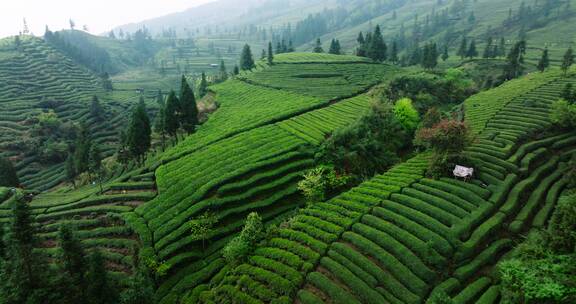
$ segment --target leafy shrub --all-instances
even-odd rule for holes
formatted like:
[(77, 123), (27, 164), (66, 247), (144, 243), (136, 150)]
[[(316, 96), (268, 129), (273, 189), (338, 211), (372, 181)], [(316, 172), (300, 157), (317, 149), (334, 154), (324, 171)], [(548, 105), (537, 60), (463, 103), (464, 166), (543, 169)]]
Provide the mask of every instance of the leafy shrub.
[(561, 94), (561, 98), (567, 101), (572, 104), (576, 102), (576, 92), (573, 88), (573, 86), (571, 83), (567, 83), (564, 88)]
[(394, 114), (396, 118), (402, 125), (407, 131), (412, 132), (416, 129), (420, 120), (419, 113), (414, 107), (411, 99), (407, 98), (402, 98), (395, 103), (394, 110)]
[(468, 127), (465, 123), (455, 120), (449, 120), (445, 119), (431, 128), (422, 128), (416, 133), (415, 144), (431, 149), (433, 153), (428, 172), (429, 175), (435, 178), (448, 174), (453, 167), (457, 164), (465, 164), (466, 160), (462, 155), (462, 151), (473, 141)]
[(550, 245), (555, 251), (565, 253), (576, 252), (576, 195), (573, 195), (562, 197), (559, 201), (552, 216), (548, 229), (550, 234)]
[(235, 237), (224, 247), (223, 251), (223, 255), (226, 260), (229, 264), (236, 265), (240, 263), (251, 251), (251, 247), (249, 243), (239, 237)]
[(422, 128), (431, 128), (441, 122), (442, 118), (442, 113), (435, 107), (431, 107), (426, 113), (423, 118), (421, 125)]
[(561, 128), (566, 128), (564, 129), (573, 128), (576, 124), (576, 105), (571, 104), (571, 103), (564, 99), (560, 99), (552, 104), (551, 119), (554, 124)]
[(398, 161), (398, 151), (406, 146), (408, 141), (408, 135), (401, 123), (397, 120), (390, 105), (378, 103), (373, 105), (368, 113), (356, 122), (344, 128), (338, 130), (321, 145), (315, 159), (320, 163), (333, 165), (338, 172), (364, 177), (372, 176), (376, 173), (384, 171)]
[(252, 251), (257, 242), (261, 240), (263, 236), (264, 227), (262, 219), (256, 212), (251, 212), (248, 216), (244, 227), (240, 234), (230, 241), (223, 250), (223, 255), (227, 262), (232, 265), (239, 265)]
[(390, 82), (387, 89), (387, 95), (390, 99), (395, 100), (404, 97), (412, 99), (416, 108), (421, 113), (425, 113), (428, 108), (435, 106), (440, 106), (444, 104), (454, 104), (463, 102), (468, 97), (472, 95), (476, 92), (472, 81), (467, 79), (462, 71), (458, 69), (448, 69), (444, 75), (437, 75), (430, 73), (422, 73), (399, 77)]
[(519, 245), (510, 259), (500, 263), (498, 267), (502, 283), (502, 294), (504, 302), (509, 303), (574, 303), (576, 299), (576, 232), (576, 196), (572, 195), (561, 198), (555, 210), (547, 231), (540, 231), (530, 234), (525, 242)]
[(304, 195), (309, 203), (324, 201), (327, 195), (335, 191), (348, 184), (350, 179), (348, 176), (338, 174), (333, 167), (325, 166), (320, 166), (309, 171), (304, 175), (304, 179), (298, 183), (298, 189), (303, 192)]

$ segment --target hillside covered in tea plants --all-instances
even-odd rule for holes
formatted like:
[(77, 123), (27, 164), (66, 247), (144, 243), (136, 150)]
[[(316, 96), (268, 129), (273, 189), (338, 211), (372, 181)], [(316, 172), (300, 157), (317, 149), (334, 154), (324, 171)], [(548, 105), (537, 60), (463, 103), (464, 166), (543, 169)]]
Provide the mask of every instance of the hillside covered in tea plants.
[[(27, 31), (0, 40), (0, 304), (57, 303), (187, 304), (192, 303), (318, 304), (443, 303), (572, 303), (576, 301), (576, 132), (576, 80), (572, 1), (416, 0), (299, 1), (252, 0), (243, 3), (221, 0), (177, 14), (118, 27), (98, 37), (74, 28), (54, 32), (47, 26), (43, 37), (33, 36)], [(457, 165), (474, 170), (466, 176), (454, 176)]]

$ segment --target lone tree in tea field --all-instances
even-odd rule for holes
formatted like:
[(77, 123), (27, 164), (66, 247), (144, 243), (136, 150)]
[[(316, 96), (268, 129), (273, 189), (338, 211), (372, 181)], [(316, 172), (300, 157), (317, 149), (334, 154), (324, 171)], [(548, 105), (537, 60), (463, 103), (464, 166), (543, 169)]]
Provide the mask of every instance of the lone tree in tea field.
[(190, 221), (189, 225), (192, 235), (195, 240), (202, 240), (202, 245), (203, 251), (205, 248), (205, 243), (210, 237), (214, 231), (214, 227), (218, 221), (217, 217), (213, 214), (209, 212), (205, 212), (205, 213)]
[(549, 66), (550, 65), (549, 54), (548, 48), (545, 48), (540, 59), (538, 64), (537, 67), (540, 72), (544, 72)]
[(200, 98), (204, 97), (208, 92), (208, 83), (205, 72), (202, 72), (201, 75), (201, 80), (199, 85), (198, 92)]
[(178, 141), (177, 133), (179, 128), (178, 111), (179, 100), (174, 91), (172, 90), (169, 94), (166, 103), (164, 111), (164, 122), (163, 126), (165, 133), (175, 138), (175, 141)]
[(267, 59), (268, 64), (271, 65), (274, 63), (274, 56), (272, 42), (269, 42), (268, 46)]
[(93, 144), (91, 147), (89, 157), (89, 172), (92, 177), (95, 178), (98, 183), (100, 190), (100, 194), (104, 193), (103, 192), (102, 182), (104, 173), (102, 163), (102, 156), (99, 148), (97, 144)]
[[(180, 114), (180, 124), (185, 131), (190, 134), (194, 131), (198, 122), (198, 112), (196, 100), (194, 93), (183, 75), (179, 102), (180, 108), (179, 110)], [(203, 75), (204, 86), (201, 82), (200, 90), (203, 91), (207, 90), (207, 86), (204, 72)]]
[(245, 71), (248, 70), (255, 68), (255, 64), (250, 46), (247, 44), (245, 44), (242, 51), (240, 61), (240, 69)]
[(324, 49), (323, 51), (322, 44), (320, 38), (317, 38), (315, 46), (313, 51), (316, 53), (324, 53)]
[(6, 158), (0, 157), (0, 186), (9, 187), (18, 187), (20, 183), (18, 178), (17, 173), (12, 163), (7, 159)]
[(571, 66), (574, 64), (574, 60), (575, 56), (572, 47), (570, 47), (565, 53), (563, 57), (563, 62), (562, 60), (561, 68), (564, 73), (564, 75), (566, 75)]
[(143, 162), (144, 156), (151, 146), (151, 126), (144, 101), (145, 100), (141, 97), (140, 101), (133, 111), (132, 116), (127, 135), (127, 142), (131, 155), (141, 163)]

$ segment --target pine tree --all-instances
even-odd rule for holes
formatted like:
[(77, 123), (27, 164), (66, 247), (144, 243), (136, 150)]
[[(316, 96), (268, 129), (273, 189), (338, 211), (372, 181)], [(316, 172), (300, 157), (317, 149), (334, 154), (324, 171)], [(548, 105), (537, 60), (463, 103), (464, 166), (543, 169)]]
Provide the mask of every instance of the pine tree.
[(457, 55), (461, 57), (461, 61), (462, 60), (466, 57), (468, 49), (468, 45), (466, 37), (463, 37), (459, 48), (457, 52)]
[[(180, 96), (179, 102), (180, 106), (180, 124), (185, 131), (189, 134), (193, 133), (198, 123), (198, 110), (194, 93), (186, 80), (185, 76), (182, 76), (182, 80)], [(204, 73), (202, 73), (203, 77), (199, 88), (200, 94), (204, 93), (205, 95), (207, 92), (207, 84), (206, 77)]]
[(233, 70), (233, 75), (239, 75), (240, 71), (239, 67), (236, 65)]
[(166, 103), (165, 109), (164, 124), (165, 132), (171, 136), (178, 140), (177, 136), (177, 132), (180, 125), (178, 119), (178, 115), (177, 111), (179, 102), (178, 98), (173, 90), (172, 90), (168, 96)]
[(93, 144), (91, 147), (89, 154), (89, 172), (92, 176), (96, 176), (95, 177), (98, 182), (100, 189), (100, 194), (104, 193), (103, 192), (102, 183), (103, 175), (102, 156), (99, 148), (97, 144)]
[(424, 68), (428, 69), (432, 69), (436, 67), (438, 63), (437, 61), (438, 57), (438, 54), (437, 47), (435, 43), (428, 43), (423, 49), (422, 56), (422, 60), (421, 64)]
[(165, 123), (165, 117), (166, 105), (162, 105), (159, 110), (158, 113), (155, 118), (154, 125), (154, 132), (155, 132), (161, 136), (161, 144), (162, 150), (164, 153), (165, 147), (166, 132)]
[(478, 56), (478, 52), (476, 46), (475, 40), (472, 40), (469, 47), (467, 52), (466, 53), (466, 57), (470, 58), (474, 58)]
[(3, 303), (43, 303), (43, 298), (49, 294), (47, 278), (48, 278), (45, 260), (33, 249), (38, 246), (37, 231), (28, 201), (23, 196), (18, 196), (12, 207), (12, 219), (6, 245), (7, 252), (6, 254), (9, 258), (0, 263), (1, 268), (0, 273), (0, 291)]
[(262, 49), (261, 55), (260, 59), (263, 60), (267, 58), (267, 55), (266, 50)]
[(514, 79), (520, 76), (523, 70), (522, 64), (524, 63), (524, 59), (523, 55), (525, 54), (526, 48), (526, 41), (521, 41), (516, 43), (509, 53), (507, 59), (508, 62), (505, 68), (505, 73), (504, 77), (508, 80)]
[(392, 44), (390, 56), (390, 61), (395, 64), (397, 63), (399, 58), (398, 57), (398, 44), (396, 40), (394, 40)]
[(563, 62), (562, 60), (561, 68), (564, 73), (564, 75), (566, 75), (571, 66), (574, 64), (574, 60), (575, 56), (572, 47), (570, 47), (565, 53), (563, 57)]
[(92, 116), (95, 120), (100, 121), (104, 118), (104, 111), (97, 96), (93, 96), (92, 101), (90, 106), (90, 110), (91, 118)]
[(20, 183), (15, 169), (11, 162), (7, 159), (6, 158), (0, 157), (0, 186), (7, 187), (18, 187)]
[(493, 56), (492, 51), (493, 53), (494, 48), (493, 47), (493, 39), (490, 37), (487, 42), (487, 44), (484, 50), (483, 55), (482, 57), (486, 59), (488, 58), (492, 58)]
[(446, 45), (445, 44), (442, 56), (442, 60), (445, 62), (448, 58), (449, 60), (449, 55), (448, 46)]
[(548, 50), (546, 47), (543, 51), (542, 55), (537, 67), (540, 72), (544, 72), (549, 66), (550, 62), (549, 61), (549, 57)]
[(118, 149), (116, 153), (116, 158), (119, 163), (124, 165), (124, 168), (127, 169), (127, 166), (131, 158), (127, 142), (127, 130), (121, 130), (119, 133), (119, 139), (120, 137)]
[(66, 175), (67, 180), (71, 183), (72, 183), (73, 187), (76, 188), (75, 181), (77, 174), (73, 153), (69, 152), (65, 163)]
[(272, 65), (274, 61), (274, 55), (273, 51), (272, 42), (269, 42), (268, 46), (267, 61), (269, 65)]
[(103, 88), (107, 91), (113, 91), (113, 85), (109, 75), (108, 72), (104, 72), (101, 76), (102, 84)]
[(356, 53), (357, 56), (362, 57), (366, 57), (366, 42), (362, 32), (360, 32), (358, 37), (357, 40), (359, 46), (358, 47)]
[(165, 106), (164, 95), (163, 96), (162, 90), (159, 89), (157, 92), (156, 99), (157, 104), (160, 108), (161, 107)]
[(152, 304), (156, 303), (155, 298), (155, 288), (153, 280), (150, 277), (147, 270), (144, 270), (142, 266), (134, 268), (134, 274), (131, 279), (128, 289), (123, 292), (121, 296), (121, 304)]
[(60, 248), (60, 253), (58, 257), (58, 264), (62, 272), (62, 278), (61, 287), (64, 288), (63, 297), (64, 295), (63, 303), (71, 303), (69, 304), (80, 303), (85, 298), (86, 286), (85, 276), (86, 272), (86, 264), (84, 248), (74, 234), (73, 230), (67, 225), (63, 225), (59, 231), (58, 240)]
[(86, 303), (91, 304), (103, 304), (116, 303), (118, 299), (118, 294), (108, 275), (104, 266), (104, 261), (101, 253), (97, 249), (88, 256), (88, 269), (86, 273), (87, 288), (86, 297)]
[(223, 59), (222, 58), (220, 65), (219, 80), (222, 82), (226, 81), (228, 79), (228, 75), (225, 63)]
[(500, 39), (500, 43), (498, 47), (498, 51), (497, 56), (500, 57), (504, 57), (506, 53), (506, 47), (505, 38), (503, 37)]
[(205, 96), (208, 92), (208, 83), (207, 81), (205, 72), (202, 72), (201, 75), (201, 81), (198, 89), (199, 97), (201, 98)]
[(90, 136), (89, 136), (87, 127), (85, 125), (81, 125), (77, 135), (77, 141), (76, 139), (74, 158), (77, 175), (78, 174), (88, 171), (89, 157), (89, 153), (92, 143)]
[(335, 39), (334, 38), (331, 42), (330, 48), (329, 51), (330, 54), (340, 55), (341, 53), (341, 47), (339, 41)]
[(367, 56), (377, 62), (384, 62), (387, 58), (387, 47), (382, 35), (381, 30), (379, 25), (377, 25), (374, 32), (371, 36), (370, 43), (367, 43)]
[(141, 163), (143, 162), (146, 152), (150, 149), (151, 143), (151, 126), (144, 101), (145, 100), (141, 97), (138, 105), (133, 109), (132, 117), (127, 134), (127, 143), (131, 155)]
[(320, 38), (317, 38), (315, 46), (313, 52), (318, 53), (323, 53), (324, 51), (322, 47), (322, 44)]
[(292, 40), (289, 40), (288, 48), (288, 52), (295, 52), (295, 48), (294, 48)]
[(255, 66), (255, 65), (251, 50), (249, 45), (247, 43), (243, 48), (241, 55), (240, 62), (240, 68), (243, 70), (250, 70), (256, 67)]

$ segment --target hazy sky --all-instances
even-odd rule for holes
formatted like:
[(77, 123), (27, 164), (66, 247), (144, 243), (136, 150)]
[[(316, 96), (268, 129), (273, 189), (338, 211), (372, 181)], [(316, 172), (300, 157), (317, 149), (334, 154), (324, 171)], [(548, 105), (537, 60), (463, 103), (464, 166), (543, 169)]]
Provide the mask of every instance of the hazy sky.
[(42, 35), (47, 24), (51, 30), (58, 30), (69, 27), (68, 19), (72, 18), (76, 24), (76, 28), (81, 29), (83, 25), (87, 25), (90, 32), (96, 34), (105, 32), (116, 26), (128, 23), (135, 22), (179, 11), (215, 0), (0, 0), (0, 38), (16, 34), (23, 29), (23, 18), (26, 18), (30, 31), (36, 35)]

